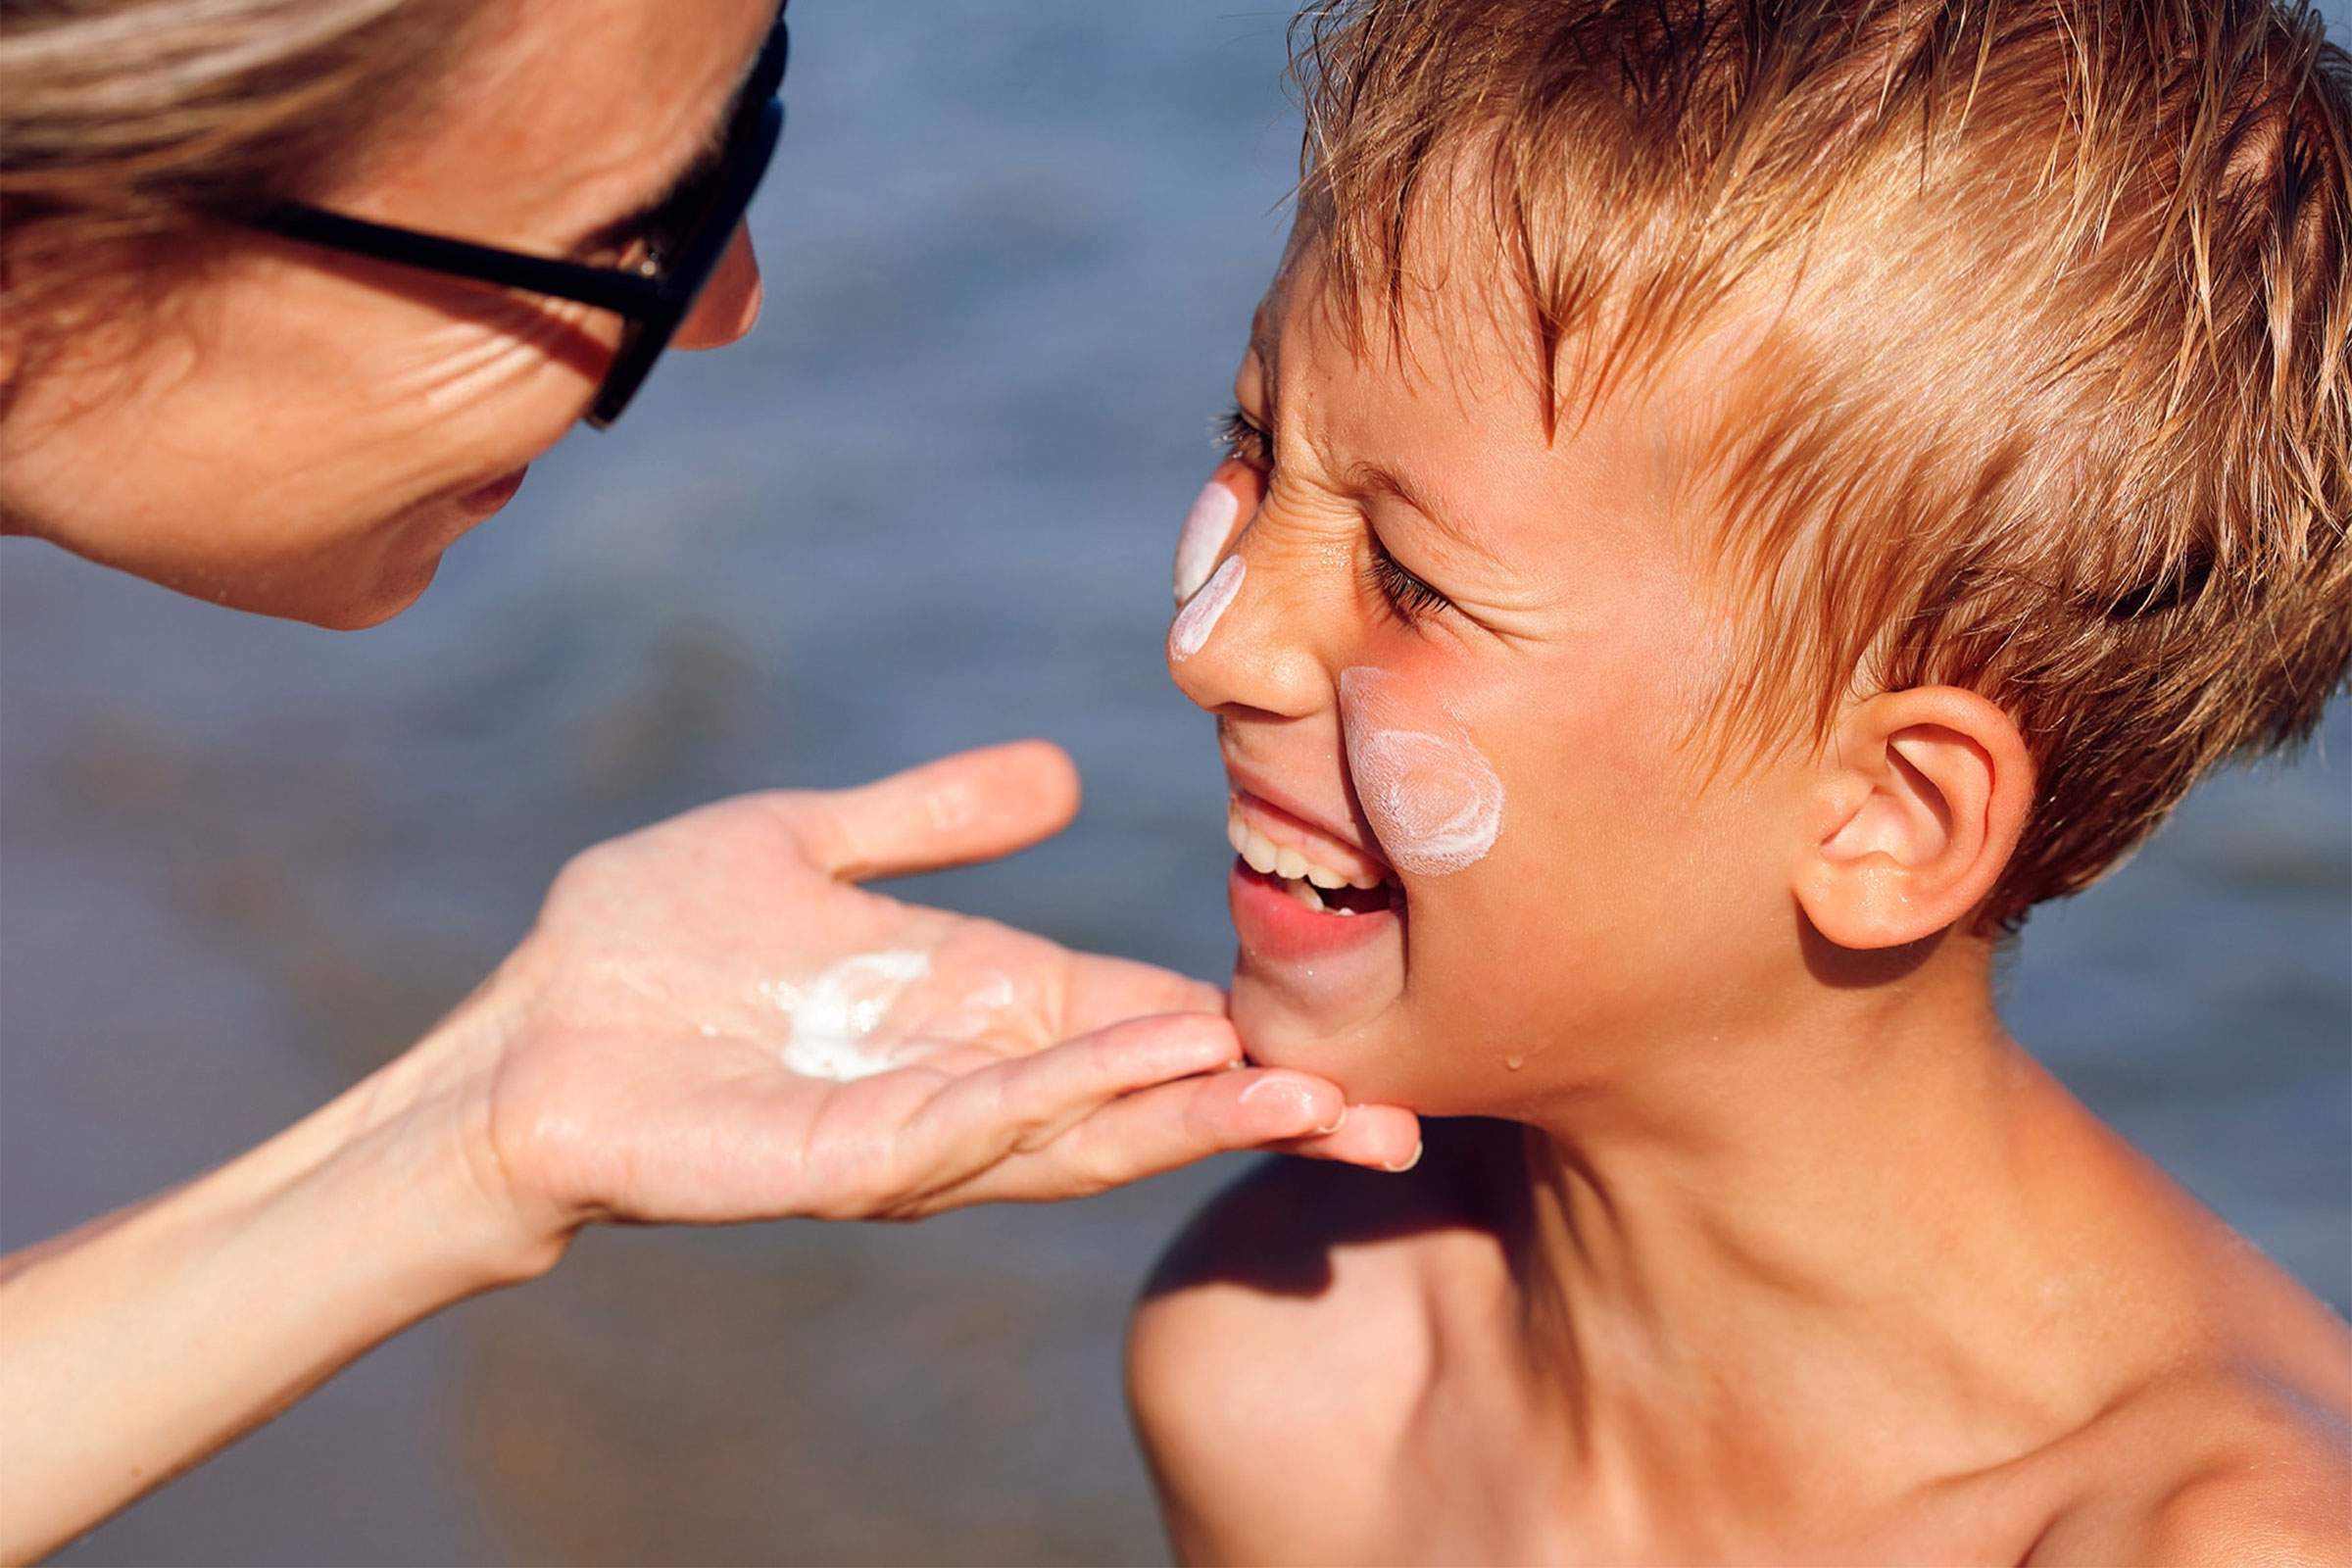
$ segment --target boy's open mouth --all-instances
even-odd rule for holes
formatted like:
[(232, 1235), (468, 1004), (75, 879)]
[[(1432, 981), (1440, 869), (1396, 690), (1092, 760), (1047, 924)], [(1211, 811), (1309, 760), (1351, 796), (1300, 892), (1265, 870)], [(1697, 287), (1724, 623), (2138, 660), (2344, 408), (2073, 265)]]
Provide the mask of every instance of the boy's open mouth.
[(1387, 868), (1359, 852), (1314, 833), (1301, 831), (1284, 812), (1279, 817), (1263, 803), (1243, 792), (1229, 803), (1228, 840), (1245, 864), (1282, 894), (1312, 912), (1343, 917), (1386, 911), (1402, 905), (1402, 888)]

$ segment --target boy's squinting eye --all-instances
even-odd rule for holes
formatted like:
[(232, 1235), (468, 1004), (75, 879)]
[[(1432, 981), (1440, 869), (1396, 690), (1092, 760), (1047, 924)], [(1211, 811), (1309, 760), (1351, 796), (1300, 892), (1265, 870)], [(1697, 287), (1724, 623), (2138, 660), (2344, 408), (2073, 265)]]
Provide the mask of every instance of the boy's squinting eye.
[(1216, 433), (1229, 458), (1243, 463), (1263, 472), (1272, 469), (1272, 434), (1251, 420), (1237, 403), (1217, 422)]
[[(1397, 563), (1375, 534), (1371, 536), (1372, 556), (1364, 569), (1367, 582), (1398, 618), (1409, 624), (1451, 607), (1450, 599)], [(1273, 468), (1272, 433), (1255, 422), (1237, 403), (1218, 420), (1218, 436), (1229, 458), (1265, 473)]]
[(1399, 619), (1409, 624), (1451, 607), (1451, 601), (1441, 591), (1434, 588), (1398, 564), (1375, 535), (1372, 540), (1374, 554), (1365, 568), (1365, 576)]

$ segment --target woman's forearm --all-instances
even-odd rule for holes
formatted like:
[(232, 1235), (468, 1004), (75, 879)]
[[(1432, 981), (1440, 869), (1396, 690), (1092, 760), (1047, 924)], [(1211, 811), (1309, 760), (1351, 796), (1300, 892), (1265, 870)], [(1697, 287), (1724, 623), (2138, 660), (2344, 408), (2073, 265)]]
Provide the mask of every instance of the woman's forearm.
[(6, 1260), (0, 1279), (0, 1557), (19, 1562), (43, 1554), (271, 1416), (384, 1338), (462, 1297), (545, 1270), (561, 1252), (561, 1240), (521, 1243), (485, 1199), (462, 1122), (466, 1097), (462, 1043), (443, 1039), (429, 1043), (261, 1147), (194, 1181)]

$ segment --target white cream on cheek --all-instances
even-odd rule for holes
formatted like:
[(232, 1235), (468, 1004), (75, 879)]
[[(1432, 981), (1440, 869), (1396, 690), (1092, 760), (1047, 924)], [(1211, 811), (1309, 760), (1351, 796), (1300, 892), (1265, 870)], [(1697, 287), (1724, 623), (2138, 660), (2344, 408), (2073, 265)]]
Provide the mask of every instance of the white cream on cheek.
[(1204, 485), (1192, 505), (1181, 531), (1175, 557), (1173, 578), (1175, 600), (1180, 605), (1192, 599), (1208, 578), (1231, 534), (1239, 513), (1239, 500), (1228, 486), (1213, 479)]
[(1244, 559), (1238, 555), (1229, 557), (1178, 612), (1169, 631), (1169, 659), (1180, 662), (1200, 652), (1238, 594), (1246, 572)]
[(1458, 723), (1441, 711), (1423, 710), (1402, 698), (1393, 677), (1374, 667), (1356, 666), (1342, 670), (1339, 685), (1348, 765), (1359, 801), (1385, 854), (1399, 870), (1420, 875), (1447, 875), (1475, 863), (1490, 852), (1500, 831), (1503, 804), (1502, 782)]
[(890, 950), (844, 957), (804, 982), (768, 981), (759, 987), (762, 995), (790, 1015), (791, 1033), (782, 1053), (783, 1064), (792, 1071), (812, 1078), (847, 1081), (884, 1072), (905, 1064), (896, 1052), (874, 1038), (905, 988), (927, 977), (931, 969), (930, 954), (917, 950)]

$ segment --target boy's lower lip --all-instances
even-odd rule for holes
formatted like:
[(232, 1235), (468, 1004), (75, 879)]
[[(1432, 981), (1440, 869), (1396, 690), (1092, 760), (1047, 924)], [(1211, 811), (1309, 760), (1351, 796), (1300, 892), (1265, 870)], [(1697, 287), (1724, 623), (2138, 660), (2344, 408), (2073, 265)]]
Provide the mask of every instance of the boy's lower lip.
[(1394, 908), (1348, 915), (1312, 910), (1282, 890), (1275, 876), (1253, 870), (1237, 856), (1229, 876), (1229, 904), (1235, 927), (1247, 955), (1278, 960), (1305, 960), (1337, 955), (1393, 935), (1401, 915)]

